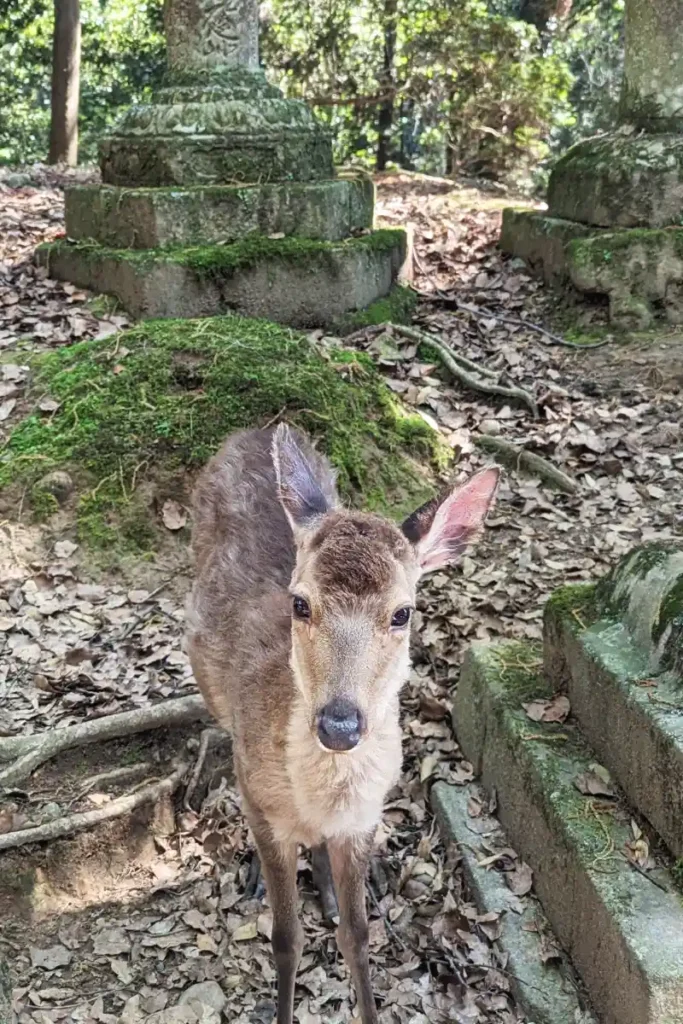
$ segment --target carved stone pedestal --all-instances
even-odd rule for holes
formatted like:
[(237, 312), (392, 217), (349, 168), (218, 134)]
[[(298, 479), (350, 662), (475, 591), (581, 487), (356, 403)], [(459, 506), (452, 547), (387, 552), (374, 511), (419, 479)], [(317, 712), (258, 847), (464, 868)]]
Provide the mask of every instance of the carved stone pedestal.
[(522, 257), (551, 284), (570, 284), (581, 291), (609, 296), (611, 320), (629, 329), (646, 329), (660, 312), (672, 323), (683, 323), (683, 111), (683, 0), (626, 0), (626, 55), (619, 128), (612, 134), (579, 142), (556, 164), (549, 181), (547, 215), (513, 210), (504, 211), (501, 245), (504, 251)]
[(99, 146), (103, 186), (75, 186), (66, 191), (67, 241), (40, 248), (38, 258), (54, 276), (115, 295), (134, 316), (206, 316), (233, 310), (297, 325), (324, 325), (342, 313), (356, 310), (388, 293), (402, 261), (405, 247), (402, 232), (372, 233), (374, 197), (372, 181), (362, 174), (335, 175), (330, 138), (303, 102), (287, 99), (267, 81), (258, 64), (258, 5), (256, 0), (165, 0), (165, 22), (168, 50), (168, 75), (149, 103), (131, 107)]

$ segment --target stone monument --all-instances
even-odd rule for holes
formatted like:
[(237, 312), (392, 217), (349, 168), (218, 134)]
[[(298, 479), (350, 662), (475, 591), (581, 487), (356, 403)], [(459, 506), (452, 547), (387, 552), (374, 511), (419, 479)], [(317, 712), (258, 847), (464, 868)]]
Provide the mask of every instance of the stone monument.
[(66, 240), (40, 247), (37, 256), (53, 276), (113, 295), (135, 316), (186, 317), (236, 311), (302, 326), (325, 324), (339, 315), (363, 307), (389, 291), (404, 257), (405, 243), (402, 231), (372, 231), (374, 196), (372, 180), (360, 173), (334, 173), (330, 138), (303, 102), (285, 98), (258, 66), (258, 0), (166, 0), (164, 14), (169, 67), (163, 84), (150, 101), (131, 107), (99, 146), (103, 185), (70, 187), (66, 195)]
[(505, 210), (501, 243), (504, 250), (524, 258), (550, 282), (560, 284), (569, 281), (581, 291), (608, 295), (611, 317), (618, 325), (636, 329), (648, 327), (660, 309), (671, 323), (683, 323), (683, 0), (625, 0), (625, 64), (618, 124), (613, 133), (582, 141), (569, 150), (555, 165), (549, 181), (547, 214)]

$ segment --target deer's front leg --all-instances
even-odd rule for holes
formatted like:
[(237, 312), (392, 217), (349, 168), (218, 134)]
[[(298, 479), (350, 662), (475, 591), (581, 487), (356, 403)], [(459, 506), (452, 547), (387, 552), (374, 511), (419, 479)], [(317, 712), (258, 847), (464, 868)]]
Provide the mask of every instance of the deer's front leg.
[(339, 906), (340, 924), (338, 931), (338, 945), (350, 968), (355, 988), (362, 1024), (377, 1024), (378, 1018), (371, 986), (368, 947), (368, 928), (365, 885), (368, 861), (372, 845), (372, 836), (365, 837), (328, 839), (327, 847)]
[(261, 867), (273, 913), (272, 945), (278, 980), (277, 1011), (277, 1024), (292, 1024), (296, 975), (304, 944), (304, 933), (298, 918), (297, 877), (297, 844), (283, 844), (274, 840), (267, 823), (250, 820), (260, 858)]

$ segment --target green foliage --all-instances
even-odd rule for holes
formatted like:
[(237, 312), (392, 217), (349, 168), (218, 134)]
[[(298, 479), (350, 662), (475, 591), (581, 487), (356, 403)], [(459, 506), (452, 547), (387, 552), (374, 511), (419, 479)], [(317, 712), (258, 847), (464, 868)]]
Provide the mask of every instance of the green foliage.
[[(262, 6), (262, 56), (270, 76), (288, 95), (306, 98), (334, 134), (336, 159), (373, 166), (377, 160), (380, 114), (384, 125), (384, 153), (395, 164), (435, 173), (462, 172), (527, 184), (550, 157), (582, 137), (611, 126), (616, 111), (623, 54), (623, 0), (574, 0), (569, 18), (550, 20), (542, 32), (523, 18), (528, 14), (523, 0), (285, 0), (267, 0)], [(94, 158), (97, 138), (124, 107), (145, 97), (161, 79), (164, 63), (160, 0), (82, 0), (81, 161)], [(49, 119), (52, 12), (51, 0), (0, 0), (0, 163), (45, 159)]]
[[(394, 17), (392, 0), (341, 0), (310, 0), (303, 10), (298, 0), (272, 0), (263, 43), (267, 66), (287, 93), (306, 98), (335, 133), (338, 157), (373, 163), (378, 135), (377, 120), (382, 95), (389, 91), (393, 109), (391, 147), (396, 162), (428, 171), (461, 171), (499, 176), (515, 170), (518, 174), (545, 153), (543, 137), (552, 125), (568, 120), (567, 94), (571, 82), (565, 64), (552, 53), (543, 53), (537, 31), (525, 23), (491, 11), (485, 0), (468, 0), (439, 4), (425, 0), (399, 0)], [(396, 55), (389, 85), (384, 64), (385, 33), (396, 24)]]
[[(160, 77), (165, 63), (161, 21), (161, 0), (81, 0), (82, 44), (80, 130), (81, 134), (80, 161), (95, 159), (97, 138), (123, 108), (140, 99)], [(27, 162), (46, 159), (49, 127), (53, 20), (53, 4), (44, 0), (0, 0), (0, 163)]]
[(282, 417), (318, 438), (337, 469), (342, 495), (367, 508), (405, 515), (433, 493), (431, 468), (442, 467), (448, 452), (422, 418), (406, 412), (382, 381), (368, 356), (353, 350), (317, 350), (304, 335), (267, 322), (233, 317), (184, 321), (148, 321), (113, 342), (110, 338), (81, 343), (38, 358), (34, 366), (35, 395), (49, 393), (61, 402), (59, 410), (49, 418), (34, 412), (14, 430), (0, 458), (0, 487), (17, 485), (33, 494), (40, 517), (51, 513), (36, 482), (48, 471), (67, 468), (76, 484), (80, 536), (99, 548), (119, 543), (141, 551), (154, 546), (154, 518), (150, 516), (150, 488), (157, 498), (186, 496), (192, 477), (233, 429), (263, 425)]

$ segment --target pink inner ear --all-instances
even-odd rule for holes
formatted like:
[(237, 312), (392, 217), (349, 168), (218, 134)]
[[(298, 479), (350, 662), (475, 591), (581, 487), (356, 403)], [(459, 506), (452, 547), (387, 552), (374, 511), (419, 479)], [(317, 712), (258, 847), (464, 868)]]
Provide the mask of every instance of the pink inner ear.
[(481, 530), (485, 519), (494, 499), (499, 479), (499, 470), (494, 467), (476, 474), (466, 485), (451, 493), (441, 504), (435, 515), (430, 529), (418, 544), (418, 555), (421, 569), (423, 573), (435, 570), (456, 561)]

